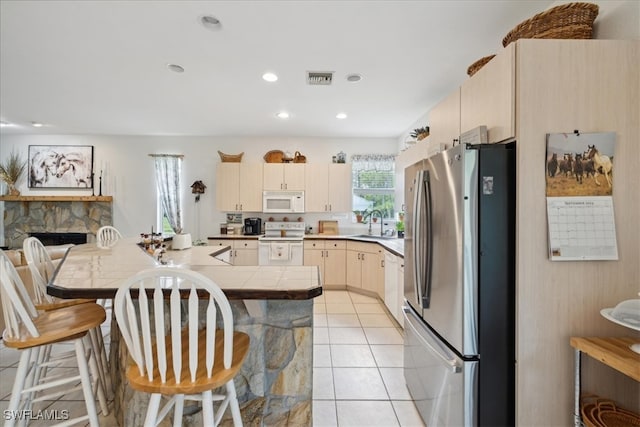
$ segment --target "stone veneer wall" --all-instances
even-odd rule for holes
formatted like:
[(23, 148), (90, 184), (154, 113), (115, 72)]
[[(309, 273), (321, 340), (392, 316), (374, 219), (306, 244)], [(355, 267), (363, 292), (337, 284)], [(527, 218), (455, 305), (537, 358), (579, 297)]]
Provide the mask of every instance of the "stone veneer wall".
[(5, 245), (12, 249), (22, 247), (23, 240), (32, 232), (69, 232), (95, 234), (100, 227), (106, 225), (113, 225), (112, 202), (62, 201), (4, 201), (4, 225)]
[[(235, 381), (244, 426), (308, 426), (312, 425), (313, 347), (313, 300), (260, 300), (260, 304), (264, 314), (260, 317), (250, 317), (243, 301), (230, 301), (234, 318), (234, 329), (250, 335), (250, 349), (242, 368)], [(120, 426), (137, 426), (143, 424), (150, 394), (137, 392), (130, 388), (125, 376), (126, 366), (132, 362), (114, 319), (111, 328), (110, 366), (115, 394), (115, 410)], [(203, 425), (200, 411), (195, 414), (183, 416), (182, 425), (186, 427)], [(228, 408), (220, 426), (229, 427), (234, 425)], [(200, 404), (186, 401), (184, 406), (186, 415), (191, 404), (200, 408)], [(172, 426), (171, 414), (159, 426)], [(218, 407), (214, 401), (214, 412)]]

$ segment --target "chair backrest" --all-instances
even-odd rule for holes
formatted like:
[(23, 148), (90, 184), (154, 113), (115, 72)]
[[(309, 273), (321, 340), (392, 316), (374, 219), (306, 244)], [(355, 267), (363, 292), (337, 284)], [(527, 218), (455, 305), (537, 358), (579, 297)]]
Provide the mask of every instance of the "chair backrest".
[[(123, 337), (128, 348), (142, 375), (146, 375), (150, 382), (154, 380), (154, 370), (157, 369), (162, 383), (166, 382), (167, 371), (172, 368), (176, 379), (179, 383), (183, 362), (188, 364), (192, 383), (196, 381), (196, 372), (198, 368), (198, 340), (200, 329), (204, 329), (204, 338), (206, 342), (206, 355), (204, 360), (207, 377), (211, 378), (213, 368), (217, 327), (216, 323), (218, 308), (221, 316), (224, 338), (223, 363), (226, 370), (231, 366), (233, 351), (233, 318), (230, 304), (221, 289), (211, 280), (199, 273), (189, 270), (174, 268), (155, 268), (143, 271), (131, 277), (120, 285), (114, 300), (114, 312)], [(173, 367), (167, 367), (165, 339), (171, 339)], [(182, 351), (183, 339), (188, 342), (187, 360), (183, 361)], [(181, 300), (180, 289), (189, 294), (187, 300)], [(170, 291), (168, 303), (162, 291)], [(132, 290), (138, 293), (137, 300), (131, 294)], [(165, 325), (165, 318), (170, 318), (170, 325)], [(183, 317), (187, 323), (183, 327)], [(153, 351), (154, 344), (157, 352)]]
[(115, 245), (118, 240), (122, 237), (121, 233), (113, 226), (104, 226), (99, 228), (96, 235), (96, 239), (97, 247), (102, 248), (109, 248)]
[(23, 241), (23, 249), (28, 266), (31, 273), (34, 297), (36, 304), (53, 303), (53, 298), (47, 294), (46, 288), (55, 271), (55, 267), (48, 252), (42, 243), (35, 237), (29, 237)]
[(0, 293), (4, 319), (7, 337), (19, 337), (25, 328), (34, 338), (40, 335), (32, 319), (36, 318), (38, 314), (36, 309), (15, 267), (6, 254), (0, 248)]

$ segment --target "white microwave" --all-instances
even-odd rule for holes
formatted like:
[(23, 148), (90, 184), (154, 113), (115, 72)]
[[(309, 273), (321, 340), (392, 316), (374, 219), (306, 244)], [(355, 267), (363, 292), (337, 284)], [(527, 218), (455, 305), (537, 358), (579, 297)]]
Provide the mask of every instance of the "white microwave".
[(263, 191), (263, 213), (304, 213), (304, 191)]

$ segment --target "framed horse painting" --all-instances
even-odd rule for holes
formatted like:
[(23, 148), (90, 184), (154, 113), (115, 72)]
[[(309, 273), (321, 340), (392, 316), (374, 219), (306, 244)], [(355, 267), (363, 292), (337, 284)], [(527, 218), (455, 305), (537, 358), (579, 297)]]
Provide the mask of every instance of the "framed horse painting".
[(93, 146), (63, 145), (29, 145), (28, 150), (28, 188), (93, 189)]

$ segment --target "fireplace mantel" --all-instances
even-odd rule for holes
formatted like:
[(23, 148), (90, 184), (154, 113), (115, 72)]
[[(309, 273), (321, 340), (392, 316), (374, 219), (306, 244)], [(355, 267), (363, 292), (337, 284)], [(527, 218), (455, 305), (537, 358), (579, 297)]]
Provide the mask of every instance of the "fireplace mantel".
[(93, 202), (113, 202), (113, 196), (43, 196), (39, 195), (35, 196), (12, 196), (6, 195), (4, 196), (0, 196), (0, 201), (27, 202), (66, 202), (70, 201)]

